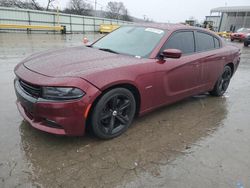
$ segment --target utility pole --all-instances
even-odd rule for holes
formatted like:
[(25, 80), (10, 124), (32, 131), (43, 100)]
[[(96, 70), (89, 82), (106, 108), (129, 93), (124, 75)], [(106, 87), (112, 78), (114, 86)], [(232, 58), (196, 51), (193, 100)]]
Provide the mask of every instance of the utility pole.
[(96, 12), (97, 4), (97, 0), (95, 0), (95, 18), (97, 16)]
[(94, 21), (94, 33), (96, 30), (96, 20), (97, 14), (96, 10), (97, 6), (97, 0), (95, 0), (94, 4), (95, 3), (94, 7), (95, 5), (95, 11), (94, 16), (95, 14)]
[(59, 12), (60, 0), (57, 0), (57, 12), (56, 10), (57, 14), (57, 23), (58, 27), (60, 25), (60, 21), (59, 18), (60, 20), (59, 16)]

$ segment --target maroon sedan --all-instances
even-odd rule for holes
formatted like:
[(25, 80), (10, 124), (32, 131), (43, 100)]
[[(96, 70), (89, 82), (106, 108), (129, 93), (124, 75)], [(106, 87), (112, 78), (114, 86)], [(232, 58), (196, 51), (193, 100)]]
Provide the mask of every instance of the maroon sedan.
[(164, 105), (170, 104), (190, 96), (206, 92), (210, 92), (213, 96), (220, 96), (224, 94), (228, 87), (231, 77), (238, 67), (240, 60), (240, 49), (227, 45), (214, 33), (203, 29), (181, 25), (156, 25), (136, 25), (124, 26), (105, 36), (89, 46), (61, 49), (35, 54), (23, 60), (15, 69), (16, 78), (14, 83), (17, 97), (17, 106), (22, 116), (34, 127), (43, 131), (60, 135), (83, 135), (87, 126), (91, 128), (97, 137), (105, 139), (112, 138), (124, 133), (131, 124), (135, 116), (144, 114)]
[(237, 40), (242, 41), (244, 41), (250, 34), (250, 28), (241, 28), (236, 31), (238, 32), (233, 33), (230, 35), (231, 41)]

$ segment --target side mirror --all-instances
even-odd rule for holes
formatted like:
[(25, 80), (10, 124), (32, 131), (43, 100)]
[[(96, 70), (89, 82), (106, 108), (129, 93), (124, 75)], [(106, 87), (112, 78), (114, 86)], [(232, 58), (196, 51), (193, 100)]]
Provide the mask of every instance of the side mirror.
[(162, 53), (161, 55), (166, 58), (175, 58), (176, 59), (180, 58), (182, 54), (181, 50), (177, 49), (165, 49)]

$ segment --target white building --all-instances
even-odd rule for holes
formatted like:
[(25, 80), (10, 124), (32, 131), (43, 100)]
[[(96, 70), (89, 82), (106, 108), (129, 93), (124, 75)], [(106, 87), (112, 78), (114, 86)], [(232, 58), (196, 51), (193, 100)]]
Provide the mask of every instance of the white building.
[(217, 31), (234, 31), (238, 29), (243, 27), (248, 28), (250, 28), (250, 6), (234, 6), (232, 7), (220, 7), (212, 9), (209, 16), (207, 17), (211, 17), (216, 16), (220, 18)]

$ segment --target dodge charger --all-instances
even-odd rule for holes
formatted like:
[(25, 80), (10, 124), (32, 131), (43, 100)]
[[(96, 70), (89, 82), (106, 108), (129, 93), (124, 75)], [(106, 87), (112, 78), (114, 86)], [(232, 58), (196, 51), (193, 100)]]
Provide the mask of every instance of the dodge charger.
[(16, 76), (14, 83), (15, 90), (17, 97), (17, 107), (24, 119), (35, 128), (52, 134), (77, 136), (84, 135), (86, 128), (91, 129), (96, 136), (103, 139), (109, 139), (119, 136), (127, 130), (135, 117), (143, 115), (162, 106), (167, 105), (191, 96), (206, 92), (214, 96), (222, 96), (228, 88), (230, 81), (240, 62), (240, 50), (236, 47), (228, 45), (217, 35), (211, 31), (199, 28), (177, 24), (147, 24), (143, 25), (131, 25), (123, 26), (118, 29), (87, 46), (72, 47), (41, 52), (32, 55), (23, 60), (16, 66), (14, 71)]

